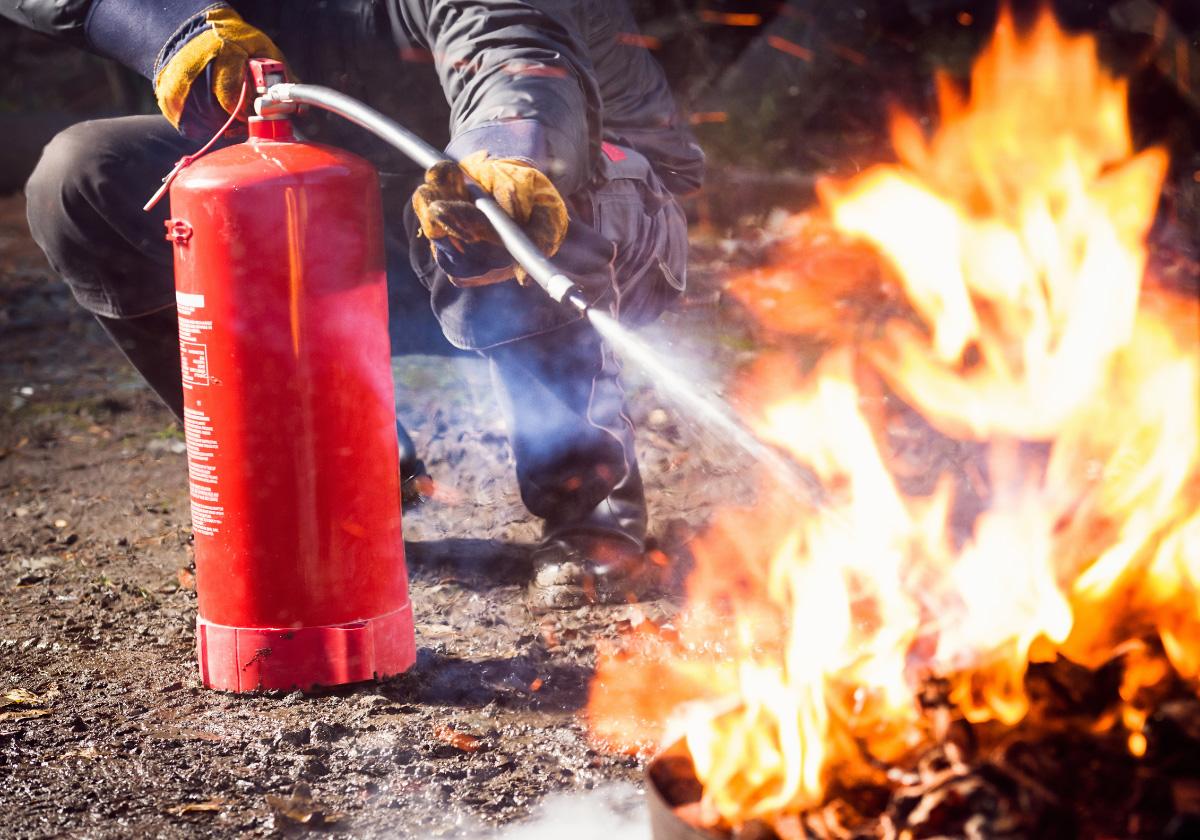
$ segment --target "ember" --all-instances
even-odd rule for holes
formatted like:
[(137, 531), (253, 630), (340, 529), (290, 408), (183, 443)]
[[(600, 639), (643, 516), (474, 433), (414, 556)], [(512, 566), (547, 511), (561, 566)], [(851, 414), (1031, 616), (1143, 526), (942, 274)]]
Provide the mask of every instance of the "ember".
[[(1124, 83), (1101, 67), (1093, 39), (1063, 33), (1048, 12), (1024, 33), (1004, 14), (965, 95), (947, 78), (938, 79), (941, 127), (929, 138), (912, 118), (896, 116), (892, 134), (899, 163), (871, 168), (849, 182), (820, 185), (823, 213), (801, 216), (769, 266), (734, 279), (731, 288), (782, 347), (748, 372), (741, 389), (758, 433), (821, 476), (829, 503), (820, 513), (797, 510), (767, 480), (755, 510), (725, 510), (699, 547), (676, 637), (640, 633), (601, 660), (588, 714), (597, 739), (629, 748), (661, 745), (678, 737), (685, 760), (658, 763), (695, 782), (694, 798), (655, 776), (660, 791), (690, 824), (741, 837), (964, 836), (1159, 836), (1195, 806), (1200, 663), (1200, 364), (1194, 347), (1200, 324), (1196, 301), (1170, 292), (1146, 276), (1147, 243), (1167, 163), (1162, 149), (1132, 149)], [(788, 345), (817, 335), (826, 348), (814, 365), (800, 364)]]

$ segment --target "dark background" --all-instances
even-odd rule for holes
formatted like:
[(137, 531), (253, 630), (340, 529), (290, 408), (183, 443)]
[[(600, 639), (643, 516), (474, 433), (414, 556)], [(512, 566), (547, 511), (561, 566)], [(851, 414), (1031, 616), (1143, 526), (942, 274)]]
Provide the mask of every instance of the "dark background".
[[(633, 0), (645, 43), (659, 58), (714, 165), (707, 201), (702, 197), (699, 211), (718, 222), (749, 207), (794, 206), (809, 200), (814, 175), (851, 170), (889, 155), (886, 137), (887, 109), (896, 104), (918, 114), (932, 114), (932, 69), (942, 66), (965, 78), (973, 55), (991, 33), (999, 3), (989, 0)], [(1195, 219), (1194, 185), (1200, 176), (1200, 6), (1195, 0), (1059, 0), (1052, 5), (1066, 27), (1098, 33), (1106, 61), (1132, 79), (1131, 98), (1138, 143), (1167, 142), (1172, 153), (1173, 171), (1167, 205)], [(113, 64), (0, 20), (0, 194), (19, 189), (46, 141), (65, 125), (89, 117), (153, 111), (148, 82)], [(1029, 18), (1041, 4), (1019, 0), (1010, 4), (1019, 17)]]

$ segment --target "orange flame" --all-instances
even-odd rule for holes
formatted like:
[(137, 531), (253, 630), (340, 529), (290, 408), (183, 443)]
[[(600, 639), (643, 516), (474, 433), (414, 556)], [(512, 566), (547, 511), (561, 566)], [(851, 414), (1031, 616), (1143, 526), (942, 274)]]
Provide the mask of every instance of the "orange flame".
[[(635, 650), (602, 654), (588, 710), (593, 734), (609, 743), (646, 745), (669, 731), (683, 734), (705, 791), (700, 811), (711, 825), (773, 818), (819, 805), (832, 779), (847, 782), (918, 747), (924, 736), (913, 693), (929, 673), (949, 679), (951, 700), (968, 720), (1016, 724), (1029, 710), (1023, 681), (1029, 662), (1061, 654), (1089, 667), (1102, 664), (1134, 641), (1156, 633), (1171, 667), (1186, 680), (1200, 679), (1200, 313), (1195, 302), (1143, 284), (1150, 227), (1168, 162), (1163, 149), (1133, 150), (1123, 82), (1101, 67), (1092, 38), (1064, 34), (1047, 11), (1024, 33), (1006, 13), (973, 69), (969, 96), (939, 77), (940, 128), (928, 139), (913, 119), (898, 115), (892, 129), (899, 163), (875, 166), (847, 183), (824, 182), (818, 190), (834, 230), (801, 216), (771, 266), (733, 279), (732, 292), (777, 334), (820, 336), (827, 350), (810, 371), (784, 353), (760, 359), (742, 389), (760, 408), (754, 420), (761, 435), (813, 469), (830, 493), (823, 510), (804, 510), (768, 485), (754, 511), (723, 511), (699, 549), (676, 639), (656, 638), (654, 656)], [(915, 411), (927, 437), (953, 453), (984, 452), (975, 483), (952, 467), (921, 491), (906, 491), (894, 437)], [(1162, 680), (1168, 664), (1145, 651), (1126, 653), (1123, 721), (1138, 753), (1144, 689)]]

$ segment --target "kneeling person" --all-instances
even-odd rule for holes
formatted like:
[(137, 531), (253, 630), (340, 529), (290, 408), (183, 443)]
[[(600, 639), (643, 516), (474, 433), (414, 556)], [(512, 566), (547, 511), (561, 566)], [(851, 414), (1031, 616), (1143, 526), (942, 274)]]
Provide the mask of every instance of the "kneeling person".
[[(182, 411), (170, 247), (162, 238), (165, 205), (143, 214), (140, 205), (178, 158), (195, 150), (234, 111), (249, 57), (286, 58), (298, 77), (316, 84), (408, 87), (408, 74), (436, 79), (450, 108), (449, 155), (462, 163), (428, 171), (389, 237), (389, 285), (403, 298), (418, 289), (451, 345), (486, 357), (508, 425), (522, 500), (545, 524), (530, 591), (532, 605), (549, 608), (628, 597), (642, 584), (646, 506), (617, 367), (609, 349), (587, 321), (526, 283), (464, 194), (463, 172), (482, 184), (593, 301), (633, 326), (652, 320), (684, 289), (687, 227), (675, 196), (699, 187), (704, 157), (680, 120), (660, 68), (628, 34), (636, 28), (626, 4), (539, 0), (496, 5), (480, 0), (346, 0), (308, 5), (251, 0), (212, 3), (201, 0), (0, 0), (0, 15), (117, 59), (152, 81), (163, 117), (132, 117), (86, 123), (67, 130), (48, 146), (27, 188), (30, 228), (49, 260), (177, 417)], [(428, 104), (408, 95), (389, 114), (405, 124)], [(419, 465), (410, 443), (403, 468), (412, 475)], [(399, 55), (426, 55), (424, 62), (401, 62)]]

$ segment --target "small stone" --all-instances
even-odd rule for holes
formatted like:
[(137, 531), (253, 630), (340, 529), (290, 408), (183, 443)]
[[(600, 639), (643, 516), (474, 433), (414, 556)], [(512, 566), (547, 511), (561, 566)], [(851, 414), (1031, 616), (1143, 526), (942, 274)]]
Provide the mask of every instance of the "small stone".
[(60, 529), (65, 529), (69, 524), (67, 520), (59, 518), (55, 520), (53, 524), (55, 528)]
[(186, 446), (183, 441), (176, 439), (172, 439), (155, 438), (146, 443), (146, 450), (152, 453), (160, 453), (183, 454), (186, 450)]
[(311, 779), (328, 775), (330, 771), (329, 767), (318, 758), (312, 757), (303, 762), (301, 768), (301, 775), (306, 778)]
[(280, 730), (273, 740), (272, 745), (276, 747), (283, 745), (294, 747), (301, 746), (310, 743), (311, 737), (311, 733), (308, 727), (286, 730)]
[(311, 726), (311, 736), (314, 741), (331, 742), (337, 739), (337, 733), (334, 727), (323, 721), (318, 721)]

